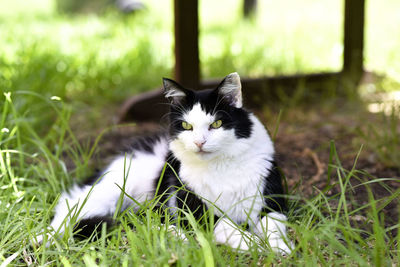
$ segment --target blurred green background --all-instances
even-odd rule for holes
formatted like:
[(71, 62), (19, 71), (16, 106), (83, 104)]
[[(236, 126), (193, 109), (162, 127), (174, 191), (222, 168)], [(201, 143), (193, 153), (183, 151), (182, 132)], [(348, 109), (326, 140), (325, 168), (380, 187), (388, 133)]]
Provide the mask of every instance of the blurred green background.
[[(14, 99), (18, 108), (29, 114), (40, 114), (42, 120), (52, 114), (44, 114), (36, 100), (32, 100), (25, 92), (34, 92), (47, 97), (58, 96), (73, 108), (96, 118), (96, 114), (90, 111), (107, 107), (108, 112), (115, 111), (122, 101), (131, 95), (158, 87), (162, 77), (171, 77), (173, 73), (174, 58), (173, 51), (173, 1), (146, 0), (144, 9), (128, 15), (117, 10), (111, 0), (94, 1), (50, 0), (0, 0), (0, 91), (25, 95)], [(224, 0), (220, 1), (200, 0), (200, 54), (202, 78), (221, 77), (236, 70), (242, 76), (253, 77), (271, 75), (334, 71), (341, 70), (343, 48), (342, 41), (343, 1), (321, 0), (309, 0), (259, 1), (256, 17), (247, 21), (242, 17), (242, 0)], [(367, 4), (365, 52), (366, 69), (387, 75), (391, 84), (400, 82), (400, 27), (400, 2), (396, 0), (369, 0)], [(399, 89), (392, 85), (383, 90)]]

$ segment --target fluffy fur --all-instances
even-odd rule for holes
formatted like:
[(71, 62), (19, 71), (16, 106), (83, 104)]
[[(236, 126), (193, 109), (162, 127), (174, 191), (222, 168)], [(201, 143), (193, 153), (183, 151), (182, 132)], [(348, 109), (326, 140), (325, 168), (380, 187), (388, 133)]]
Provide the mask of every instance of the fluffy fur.
[[(108, 220), (115, 212), (122, 187), (136, 202), (125, 196), (122, 210), (159, 196), (160, 207), (168, 207), (173, 216), (179, 216), (179, 210), (187, 210), (193, 213), (196, 219), (200, 220), (206, 211), (212, 211), (217, 221), (214, 231), (216, 241), (241, 249), (248, 249), (250, 239), (267, 239), (272, 249), (284, 253), (290, 253), (290, 244), (286, 239), (285, 214), (285, 203), (282, 197), (283, 192), (280, 174), (275, 164), (273, 143), (261, 122), (251, 113), (242, 108), (242, 98), (240, 78), (236, 72), (226, 77), (217, 88), (211, 90), (191, 91), (168, 79), (163, 80), (165, 95), (171, 102), (170, 123), (169, 132), (164, 135), (140, 140), (132, 146), (132, 150), (127, 157), (119, 156), (107, 167), (94, 185), (75, 186), (68, 192), (63, 193), (57, 206), (51, 226), (55, 231), (64, 232), (64, 222), (68, 223), (74, 215), (80, 220), (80, 226)], [(237, 226), (242, 224), (247, 225), (247, 233), (243, 234)], [(166, 162), (168, 163), (163, 176), (161, 174)]]

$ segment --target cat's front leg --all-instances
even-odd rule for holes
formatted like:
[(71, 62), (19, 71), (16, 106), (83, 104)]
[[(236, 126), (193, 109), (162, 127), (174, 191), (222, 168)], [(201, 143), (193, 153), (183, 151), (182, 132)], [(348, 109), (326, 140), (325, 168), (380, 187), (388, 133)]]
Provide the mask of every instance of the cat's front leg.
[(233, 248), (237, 248), (243, 250), (248, 250), (250, 243), (249, 232), (240, 231), (234, 223), (229, 220), (225, 218), (221, 218), (218, 222), (214, 229), (214, 235), (217, 243), (222, 244), (228, 245)]
[(263, 238), (267, 238), (269, 244), (272, 250), (276, 252), (280, 253), (284, 255), (290, 255), (293, 246), (291, 242), (287, 237), (286, 230), (286, 224), (287, 218), (284, 214), (276, 212), (272, 212), (267, 214), (267, 216), (262, 217), (255, 227), (254, 231), (259, 237)]

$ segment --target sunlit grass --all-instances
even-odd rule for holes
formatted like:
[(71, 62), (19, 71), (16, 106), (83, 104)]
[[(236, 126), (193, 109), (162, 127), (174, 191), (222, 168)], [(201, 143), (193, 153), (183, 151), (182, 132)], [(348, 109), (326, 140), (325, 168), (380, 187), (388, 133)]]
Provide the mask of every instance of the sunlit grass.
[[(221, 76), (227, 69), (237, 71), (245, 76), (259, 76), (317, 72), (336, 71), (340, 70), (342, 62), (342, 36), (341, 31), (342, 19), (340, 2), (328, 1), (323, 2), (311, 0), (307, 1), (281, 1), (277, 2), (265, 1), (259, 1), (259, 7), (256, 18), (252, 20), (243, 20), (241, 11), (242, 1), (223, 1), (218, 5), (212, 5), (207, 1), (202, 1), (200, 16), (204, 15), (201, 19), (201, 56), (204, 63), (202, 64), (204, 76)], [(222, 21), (221, 13), (228, 14)], [(212, 11), (209, 6), (213, 6)], [(318, 50), (318, 55), (314, 54)]]
[[(389, 76), (394, 79), (399, 83), (400, 81), (400, 57), (399, 53), (395, 52), (400, 43), (400, 30), (397, 26), (400, 22), (400, 16), (398, 16), (398, 11), (400, 8), (400, 3), (395, 0), (382, 1), (376, 0), (371, 1), (367, 1), (367, 10), (366, 14), (367, 18), (366, 23), (366, 34), (365, 39), (366, 53), (365, 59), (367, 68)], [(400, 91), (400, 86), (396, 88)]]

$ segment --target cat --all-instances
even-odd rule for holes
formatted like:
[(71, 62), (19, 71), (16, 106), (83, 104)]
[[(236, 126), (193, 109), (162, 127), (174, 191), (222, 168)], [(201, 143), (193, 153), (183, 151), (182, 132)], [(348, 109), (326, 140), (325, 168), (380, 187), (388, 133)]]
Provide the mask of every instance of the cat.
[[(92, 185), (75, 186), (67, 192), (63, 193), (55, 209), (55, 214), (50, 227), (62, 234), (65, 228), (64, 223), (68, 223), (74, 214), (79, 221), (79, 226), (88, 226), (105, 221), (110, 223), (121, 195), (121, 187), (126, 193), (120, 209), (124, 210), (158, 196), (159, 206), (169, 207), (168, 211), (175, 217), (182, 210), (190, 211), (196, 219), (200, 220), (206, 211), (213, 213), (215, 220), (214, 234), (216, 242), (243, 250), (248, 250), (252, 240), (264, 239), (274, 251), (289, 255), (291, 251), (291, 243), (287, 240), (284, 192), (280, 173), (274, 159), (274, 147), (266, 129), (255, 115), (243, 108), (240, 76), (236, 73), (231, 73), (214, 89), (195, 91), (185, 88), (171, 79), (163, 78), (164, 95), (170, 101), (169, 130), (164, 133), (139, 140), (133, 145), (129, 154), (116, 157)], [(246, 224), (245, 235), (240, 228), (240, 224)]]

